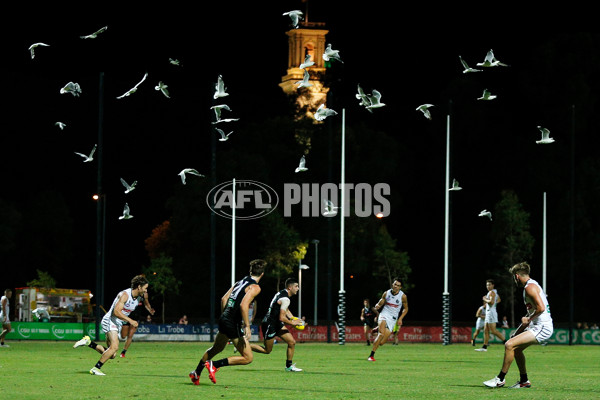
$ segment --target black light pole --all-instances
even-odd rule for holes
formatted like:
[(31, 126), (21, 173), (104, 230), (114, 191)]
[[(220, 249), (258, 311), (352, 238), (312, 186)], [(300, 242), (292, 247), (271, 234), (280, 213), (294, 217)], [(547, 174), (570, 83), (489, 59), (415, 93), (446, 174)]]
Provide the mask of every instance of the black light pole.
[(574, 283), (575, 253), (575, 160), (575, 106), (572, 104), (572, 124), (570, 158), (570, 211), (569, 226), (570, 240), (569, 263), (569, 345), (574, 345), (573, 341), (574, 337), (573, 333), (574, 325), (574, 312), (575, 306)]
[(98, 139), (96, 156), (97, 164), (97, 196), (98, 194), (96, 209), (96, 297), (95, 320), (95, 340), (100, 340), (100, 322), (101, 316), (100, 311), (100, 307), (103, 303), (104, 297), (104, 240), (105, 218), (105, 197), (103, 193), (103, 130), (104, 108), (104, 72), (100, 72), (99, 79), (98, 121)]
[[(216, 296), (216, 216), (213, 210), (214, 210), (215, 202), (213, 195), (211, 199), (210, 226), (210, 322), (210, 342), (214, 341), (214, 333), (213, 328), (216, 322), (216, 316), (215, 312), (216, 304), (215, 300)], [(211, 162), (210, 166), (211, 186), (216, 187), (216, 151), (217, 139), (212, 124), (209, 130), (211, 135)]]

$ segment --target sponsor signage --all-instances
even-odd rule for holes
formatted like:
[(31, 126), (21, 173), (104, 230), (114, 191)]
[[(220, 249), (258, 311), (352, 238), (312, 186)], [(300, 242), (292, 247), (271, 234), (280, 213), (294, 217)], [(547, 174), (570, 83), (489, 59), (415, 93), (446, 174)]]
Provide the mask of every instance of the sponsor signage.
[[(76, 341), (87, 335), (95, 341), (95, 323), (63, 323), (41, 322), (11, 322), (11, 330), (6, 337), (7, 340), (59, 340)], [(101, 337), (100, 340), (105, 340), (104, 333), (100, 332)]]
[[(600, 345), (600, 330), (590, 330), (592, 329), (583, 330), (573, 329), (573, 344), (596, 345)], [(553, 334), (547, 343), (551, 344), (569, 344), (569, 329), (554, 329)], [(508, 338), (517, 329), (496, 328), (500, 331)], [(498, 338), (493, 335), (490, 335), (490, 343), (502, 343)], [(478, 342), (482, 342), (483, 338), (483, 333), (480, 333)], [(472, 332), (474, 332), (474, 328), (472, 328)]]

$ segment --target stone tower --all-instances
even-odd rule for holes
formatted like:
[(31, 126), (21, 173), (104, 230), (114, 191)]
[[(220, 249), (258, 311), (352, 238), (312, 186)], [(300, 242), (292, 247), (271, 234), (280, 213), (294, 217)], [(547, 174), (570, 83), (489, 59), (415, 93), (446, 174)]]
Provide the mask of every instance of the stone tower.
[(289, 48), (288, 57), (288, 65), (287, 74), (282, 77), (282, 81), (279, 85), (286, 94), (299, 94), (297, 82), (302, 80), (304, 75), (304, 70), (298, 67), (305, 61), (306, 55), (310, 55), (314, 65), (306, 68), (310, 75), (309, 81), (313, 85), (305, 89), (307, 92), (305, 96), (299, 96), (297, 101), (301, 107), (307, 106), (307, 113), (311, 116), (318, 106), (326, 101), (327, 93), (329, 89), (323, 86), (323, 77), (326, 70), (322, 56), (325, 50), (326, 45), (325, 38), (328, 30), (324, 29), (325, 23), (304, 21), (299, 24), (299, 28), (291, 30), (287, 32)]

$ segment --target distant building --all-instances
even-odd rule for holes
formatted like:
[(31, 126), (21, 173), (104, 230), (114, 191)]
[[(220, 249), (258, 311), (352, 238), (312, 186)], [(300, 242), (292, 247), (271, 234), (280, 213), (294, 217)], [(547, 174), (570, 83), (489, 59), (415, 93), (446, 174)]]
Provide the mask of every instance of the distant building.
[[(325, 24), (320, 22), (314, 22), (302, 21), (298, 29), (292, 29), (287, 32), (289, 45), (287, 74), (282, 77), (282, 81), (279, 85), (286, 94), (291, 95), (298, 95), (297, 102), (301, 109), (306, 109), (306, 115), (312, 117), (318, 106), (326, 101), (327, 93), (329, 88), (323, 86), (325, 72), (326, 72), (325, 62), (322, 57), (326, 47), (326, 35), (329, 31), (324, 28)], [(305, 62), (306, 55), (310, 55), (314, 65), (306, 68), (310, 75), (309, 82), (313, 85), (306, 88), (298, 88), (297, 82), (303, 80), (304, 74), (304, 69), (300, 69), (300, 65)]]

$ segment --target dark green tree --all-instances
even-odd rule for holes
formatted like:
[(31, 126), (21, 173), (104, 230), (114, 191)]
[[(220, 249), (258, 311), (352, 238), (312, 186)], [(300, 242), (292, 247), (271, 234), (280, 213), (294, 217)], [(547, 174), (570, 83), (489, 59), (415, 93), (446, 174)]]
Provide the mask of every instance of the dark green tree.
[(266, 275), (276, 279), (278, 291), (280, 287), (282, 278), (291, 274), (305, 256), (308, 248), (308, 243), (301, 240), (298, 232), (286, 224), (282, 216), (276, 211), (261, 219), (261, 232), (260, 237), (262, 244), (264, 258), (268, 263), (268, 267)]
[(509, 289), (509, 295), (500, 297), (507, 300), (511, 318), (511, 325), (515, 326), (515, 285), (507, 271), (513, 265), (519, 262), (529, 260), (532, 256), (532, 252), (535, 240), (530, 232), (529, 212), (525, 211), (515, 192), (511, 190), (502, 190), (501, 198), (496, 204), (492, 215), (493, 221), (491, 235), (493, 246), (493, 250), (498, 266), (492, 274), (496, 282), (496, 286)]
[(165, 323), (165, 309), (166, 295), (167, 293), (178, 294), (181, 282), (175, 275), (172, 267), (173, 265), (173, 259), (163, 254), (158, 257), (151, 259), (150, 265), (142, 270), (148, 280), (151, 291), (160, 295), (162, 300), (162, 309), (161, 313), (162, 323)]
[(407, 252), (398, 250), (396, 240), (391, 237), (386, 226), (382, 223), (377, 232), (375, 238), (374, 259), (373, 276), (386, 278), (391, 288), (394, 278), (397, 277), (401, 279), (405, 289), (409, 288), (408, 277), (411, 273), (411, 269), (409, 265), (409, 257)]
[(37, 278), (27, 282), (27, 286), (31, 287), (44, 288), (56, 288), (56, 280), (47, 272), (37, 269)]

